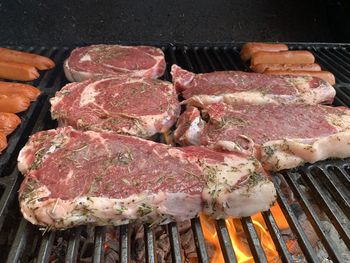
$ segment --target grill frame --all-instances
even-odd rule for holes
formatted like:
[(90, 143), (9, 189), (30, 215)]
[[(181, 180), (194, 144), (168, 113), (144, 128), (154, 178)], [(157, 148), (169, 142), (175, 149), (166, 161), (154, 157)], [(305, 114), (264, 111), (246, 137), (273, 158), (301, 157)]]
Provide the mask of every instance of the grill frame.
[[(42, 94), (21, 117), (23, 121), (21, 125), (9, 139), (9, 146), (5, 153), (0, 156), (0, 233), (6, 217), (16, 199), (17, 193), (22, 177), (16, 167), (16, 157), (30, 134), (40, 130), (54, 128), (57, 124), (50, 119), (49, 113), (50, 105), (48, 99), (66, 83), (62, 67), (63, 60), (68, 56), (70, 51), (73, 47), (27, 47), (20, 46), (11, 48), (33, 52), (52, 57), (57, 65), (54, 69), (43, 73), (41, 77), (32, 84), (41, 88)], [(350, 250), (350, 231), (344, 224), (339, 213), (339, 208), (348, 219), (350, 217), (349, 192), (337, 186), (336, 178), (341, 176), (343, 184), (350, 185), (350, 164), (349, 159), (343, 160), (329, 160), (305, 166), (292, 172), (302, 173), (305, 183), (317, 196), (317, 205), (325, 208), (325, 212), (341, 235), (346, 245)], [(170, 68), (173, 62), (193, 72), (207, 72), (217, 70), (241, 70), (248, 71), (249, 67), (239, 59), (239, 51), (240, 43), (228, 44), (214, 44), (209, 45), (201, 44), (187, 45), (183, 44), (160, 46), (166, 54), (167, 69), (163, 79), (170, 80)], [(334, 105), (350, 106), (350, 45), (342, 44), (314, 43), (289, 43), (290, 49), (306, 49), (311, 51), (315, 54), (316, 60), (325, 69), (334, 73), (337, 81), (335, 87), (337, 95)], [(57, 235), (54, 231), (45, 234), (41, 237), (37, 228), (22, 218), (11, 247), (6, 257), (7, 262), (16, 262), (28, 252), (31, 240), (34, 240), (36, 257), (36, 262), (48, 262), (52, 247)], [(319, 262), (311, 244), (282, 191), (277, 180), (278, 174), (273, 174), (273, 181), (276, 187), (278, 202), (290, 226), (298, 238), (298, 243), (308, 262)], [(324, 245), (327, 252), (334, 262), (341, 262), (336, 249), (327, 237), (318, 217), (301, 189), (297, 186), (295, 174), (290, 171), (283, 173), (289, 185), (297, 195), (298, 202), (302, 204), (304, 210)], [(293, 262), (291, 254), (288, 250), (270, 210), (262, 213), (271, 236), (283, 262)], [(254, 259), (259, 262), (267, 262), (266, 256), (261, 246), (255, 229), (250, 218), (242, 218), (241, 222), (247, 238)], [(237, 262), (231, 243), (227, 228), (224, 220), (218, 220), (216, 226), (220, 244), (226, 262)], [(210, 262), (199, 218), (191, 219), (192, 231), (197, 250), (197, 254), (201, 262)], [(69, 231), (68, 247), (65, 256), (65, 262), (75, 262), (78, 254), (79, 244), (79, 236), (84, 227), (77, 227)], [(131, 245), (130, 241), (131, 225), (119, 226), (120, 240), (120, 262), (129, 262)], [(167, 226), (171, 247), (172, 262), (182, 262), (179, 234), (176, 223), (171, 223)], [(103, 262), (103, 251), (105, 227), (95, 227), (93, 262)], [(145, 227), (146, 262), (157, 262), (155, 239), (152, 229)], [(321, 183), (315, 179), (315, 170), (324, 175)], [(336, 169), (338, 174), (330, 173), (329, 169)], [(332, 201), (338, 204), (338, 211), (332, 205)], [(147, 43), (158, 47), (157, 43)]]

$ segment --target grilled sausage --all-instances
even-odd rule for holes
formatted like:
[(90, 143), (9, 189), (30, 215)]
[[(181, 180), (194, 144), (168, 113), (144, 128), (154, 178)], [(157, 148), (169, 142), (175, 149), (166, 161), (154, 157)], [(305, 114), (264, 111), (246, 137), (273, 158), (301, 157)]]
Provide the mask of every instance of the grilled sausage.
[(330, 84), (330, 85), (334, 85), (335, 83), (335, 78), (333, 74), (327, 71), (276, 71), (267, 70), (263, 73), (265, 74), (274, 75), (285, 75), (304, 76), (308, 76), (317, 77), (324, 80)]
[(301, 50), (298, 50), (294, 51), (289, 51), (271, 52), (261, 51), (254, 53), (251, 59), (251, 65), (264, 64), (268, 63), (275, 64), (310, 64), (315, 62), (315, 59), (312, 53), (308, 51)]
[(240, 56), (243, 61), (247, 61), (251, 58), (253, 54), (259, 51), (266, 51), (273, 52), (284, 51), (288, 50), (288, 46), (284, 44), (270, 44), (266, 43), (248, 42), (250, 43), (245, 43), (242, 47), (240, 54)]
[(1, 132), (0, 133), (0, 154), (7, 146), (7, 139), (5, 134)]
[(9, 62), (0, 61), (0, 78), (15, 80), (28, 81), (33, 80), (39, 77), (39, 74), (37, 70), (34, 66), (19, 63)]
[(40, 90), (30, 85), (19, 83), (8, 82), (4, 82), (0, 81), (0, 94), (3, 95), (8, 95), (13, 94), (22, 95), (26, 97), (31, 101), (35, 101), (40, 94)]
[(33, 66), (40, 70), (44, 70), (54, 68), (55, 64), (52, 60), (46, 57), (35, 54), (13, 50), (5, 48), (0, 48), (0, 61), (4, 61), (11, 62), (26, 64)]
[(7, 95), (1, 95), (0, 93), (0, 112), (5, 112), (16, 113), (24, 111), (28, 108), (30, 104), (30, 100), (26, 97), (22, 95), (13, 94)]
[(296, 71), (321, 71), (321, 67), (317, 64), (313, 63), (311, 64), (262, 64), (252, 65), (251, 68), (254, 72), (261, 73), (262, 73), (267, 70), (271, 70)]
[(4, 133), (6, 136), (13, 132), (21, 122), (21, 120), (16, 114), (12, 113), (0, 112), (0, 133)]

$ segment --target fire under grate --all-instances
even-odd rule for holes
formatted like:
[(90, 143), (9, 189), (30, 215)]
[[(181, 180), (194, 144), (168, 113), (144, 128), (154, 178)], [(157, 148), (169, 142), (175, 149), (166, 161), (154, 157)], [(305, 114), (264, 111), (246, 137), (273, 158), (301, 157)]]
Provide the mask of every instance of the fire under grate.
[[(73, 47), (12, 47), (12, 48), (41, 54), (53, 58), (57, 65), (54, 69), (43, 73), (33, 84), (42, 90), (42, 94), (21, 117), (23, 123), (9, 138), (9, 147), (0, 157), (0, 262), (139, 262), (134, 251), (141, 251), (143, 262), (213, 262), (213, 252), (204, 236), (204, 231), (199, 218), (192, 219), (186, 226), (185, 235), (180, 224), (173, 223), (155, 228), (144, 226), (127, 225), (116, 227), (99, 227), (83, 226), (63, 231), (49, 231), (45, 233), (22, 218), (18, 208), (17, 193), (22, 177), (16, 167), (16, 159), (19, 151), (25, 143), (29, 135), (37, 131), (56, 127), (56, 122), (51, 120), (49, 98), (67, 82), (64, 76), (62, 65), (63, 61), (69, 54)], [(273, 175), (273, 181), (277, 190), (277, 198), (278, 204), (289, 226), (287, 230), (279, 228), (278, 220), (270, 210), (261, 214), (278, 255), (274, 262), (331, 262), (346, 262), (350, 256), (350, 160), (335, 159), (321, 162), (285, 172)], [(169, 70), (173, 63), (197, 73), (218, 70), (250, 70), (239, 58), (239, 44), (220, 45), (171, 45), (161, 46), (166, 55), (167, 69), (164, 79), (170, 80)], [(337, 82), (335, 86), (337, 93), (334, 106), (350, 106), (350, 45), (322, 44), (308, 44), (290, 43), (290, 49), (307, 49), (315, 53), (316, 61), (323, 69), (331, 71), (336, 77)], [(248, 217), (237, 220), (242, 229), (251, 257), (250, 262), (272, 262), (266, 251), (252, 218)], [(219, 220), (214, 223), (224, 262), (237, 262), (242, 261), (236, 248), (232, 246), (227, 220)], [(184, 253), (183, 241), (184, 235), (189, 236), (194, 247), (190, 257)], [(159, 246), (162, 241), (168, 249), (168, 257), (165, 261), (159, 254)], [(138, 236), (142, 236), (140, 242), (135, 242)]]

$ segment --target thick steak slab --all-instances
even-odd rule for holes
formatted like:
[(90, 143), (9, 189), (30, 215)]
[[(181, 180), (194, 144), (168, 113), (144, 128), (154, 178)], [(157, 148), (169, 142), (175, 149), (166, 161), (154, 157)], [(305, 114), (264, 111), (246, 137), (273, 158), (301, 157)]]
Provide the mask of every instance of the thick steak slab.
[(274, 76), (256, 73), (251, 73), (236, 71), (222, 71), (200, 74), (195, 74), (185, 70), (174, 64), (171, 71), (173, 82), (177, 90), (181, 91), (183, 96), (187, 100), (183, 103), (200, 107), (213, 103), (223, 102), (233, 105), (239, 103), (263, 104), (270, 103), (280, 104), (299, 103), (315, 104), (322, 103), (332, 103), (335, 96), (335, 89), (325, 81), (318, 78), (310, 77), (282, 76)]
[(205, 147), (188, 147), (176, 148), (130, 136), (126, 136), (106, 132), (102, 133), (77, 131), (70, 127), (39, 132), (32, 136), (17, 158), (19, 170), (26, 176), (20, 188), (19, 195), (21, 210), (25, 218), (34, 224), (59, 228), (65, 228), (88, 223), (99, 225), (118, 225), (136, 221), (142, 222), (163, 223), (170, 220), (182, 221), (195, 217), (201, 211), (210, 216), (216, 218), (249, 216), (259, 211), (268, 209), (275, 200), (275, 189), (269, 177), (255, 158), (238, 154), (217, 152)]
[(52, 105), (51, 109), (52, 119), (58, 119), (61, 126), (65, 126), (69, 125), (81, 130), (110, 131), (147, 138), (159, 132), (166, 132), (175, 122), (180, 112), (180, 108), (175, 89), (171, 83), (165, 81), (148, 79), (132, 78), (111, 78), (96, 81), (90, 80), (78, 83), (72, 83), (65, 86), (50, 100)]
[(343, 107), (333, 107), (321, 105), (292, 104), (284, 105), (267, 104), (261, 105), (230, 105), (217, 103), (208, 106), (201, 112), (207, 122), (203, 120), (197, 108), (189, 107), (180, 117), (175, 135), (177, 141), (184, 145), (209, 145), (223, 148), (233, 151), (255, 153), (256, 157), (261, 161), (266, 169), (279, 170), (292, 168), (307, 162), (311, 163), (333, 157), (345, 158), (350, 156), (350, 109)]
[(123, 75), (134, 77), (157, 78), (163, 75), (166, 67), (164, 55), (161, 49), (153, 47), (143, 46), (133, 46), (105, 45), (101, 44), (78, 48), (74, 49), (71, 53), (69, 57), (64, 63), (64, 71), (67, 78), (70, 82), (92, 79), (118, 76)]

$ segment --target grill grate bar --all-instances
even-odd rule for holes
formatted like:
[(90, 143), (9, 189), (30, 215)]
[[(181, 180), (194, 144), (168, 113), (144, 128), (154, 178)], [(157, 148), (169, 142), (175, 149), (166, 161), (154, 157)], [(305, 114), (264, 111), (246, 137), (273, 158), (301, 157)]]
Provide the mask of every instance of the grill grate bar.
[(215, 67), (214, 58), (210, 57), (212, 56), (209, 56), (208, 52), (208, 48), (204, 48), (204, 56), (209, 63), (205, 63), (209, 65), (211, 70), (215, 70), (213, 69), (219, 70), (223, 70), (221, 69), (216, 66)]
[[(345, 57), (343, 53), (345, 53), (344, 50), (341, 52), (337, 49), (332, 49), (334, 53), (338, 57), (337, 62), (339, 62), (348, 66), (348, 65), (350, 62), (350, 58), (346, 56)], [(346, 61), (346, 63), (342, 63), (342, 61)]]
[(168, 224), (168, 230), (171, 248), (172, 262), (175, 263), (181, 263), (182, 261), (181, 250), (180, 245), (180, 239), (176, 223), (172, 223), (174, 222)]
[(223, 54), (223, 53), (222, 49), (220, 49), (216, 47), (214, 49), (214, 55), (217, 60), (221, 66), (222, 68), (222, 70), (228, 70), (230, 69), (226, 66), (227, 62), (226, 64), (223, 59), (225, 59), (219, 54)]
[(287, 200), (283, 195), (282, 190), (278, 187), (278, 183), (274, 177), (272, 177), (276, 189), (278, 202), (285, 216), (290, 227), (296, 235), (298, 239), (298, 242), (306, 258), (309, 262), (318, 262), (318, 260), (313, 248), (306, 236), (304, 231), (298, 221), (298, 220), (292, 210)]
[(338, 67), (344, 74), (349, 75), (350, 75), (350, 72), (346, 65), (347, 64), (344, 64), (342, 59), (341, 59), (335, 54), (331, 53), (329, 49), (323, 49), (321, 53), (327, 60), (328, 61), (336, 61), (336, 63), (333, 63), (335, 67)]
[(97, 226), (99, 227), (95, 227), (95, 231), (94, 248), (93, 259), (93, 263), (102, 263), (103, 261), (104, 249), (103, 247), (105, 239), (105, 232), (106, 228), (105, 227)]
[(67, 252), (66, 253), (65, 262), (76, 262), (76, 261), (78, 254), (79, 245), (80, 239), (80, 235), (82, 231), (83, 227), (81, 226), (74, 229), (70, 232), (70, 236), (68, 246)]
[(216, 229), (218, 236), (218, 237), (225, 262), (228, 262), (233, 263), (237, 262), (236, 256), (234, 250), (232, 246), (231, 239), (226, 225), (225, 220), (221, 219), (216, 222)]
[(227, 47), (224, 47), (223, 52), (226, 58), (229, 62), (230, 66), (231, 69), (235, 70), (239, 70), (239, 69), (236, 63), (234, 62), (232, 56), (233, 58), (233, 56), (229, 54), (231, 50), (232, 49), (228, 49)]
[(234, 263), (238, 261), (237, 260), (236, 255), (232, 246), (230, 235), (227, 228), (225, 220), (221, 219), (216, 221), (216, 231), (218, 235), (219, 240), (222, 253), (223, 257), (224, 255), (225, 262), (230, 262)]
[(264, 251), (262, 247), (258, 236), (254, 227), (254, 225), (250, 217), (243, 217), (245, 218), (241, 218), (241, 220), (242, 226), (247, 237), (247, 239), (250, 249), (255, 260), (255, 261), (260, 262), (268, 262)]
[(340, 207), (344, 210), (346, 215), (350, 215), (350, 211), (349, 196), (345, 193), (342, 191), (341, 187), (336, 185), (333, 178), (336, 176), (334, 175), (330, 175), (327, 169), (322, 169), (321, 167), (322, 170), (322, 174), (327, 178), (324, 182), (329, 191), (337, 202)]
[(332, 258), (333, 261), (337, 262), (341, 262), (341, 258), (338, 258), (340, 254), (338, 250), (334, 245), (327, 234), (320, 220), (308, 199), (297, 182), (294, 176), (288, 171), (286, 178), (289, 182), (289, 184), (293, 191), (296, 195), (298, 199), (313, 227), (326, 249), (328, 253)]
[(333, 224), (337, 230), (341, 235), (343, 240), (349, 249), (350, 249), (350, 230), (347, 224), (341, 219), (339, 215), (335, 210), (334, 206), (331, 205), (332, 203), (330, 199), (326, 194), (323, 189), (319, 184), (317, 180), (314, 179), (309, 168), (304, 170), (304, 174), (305, 176), (308, 180), (308, 185), (313, 192), (317, 197), (314, 198), (316, 202), (318, 202), (320, 206), (330, 219)]
[(277, 225), (273, 216), (270, 211), (268, 211), (262, 212), (262, 215), (266, 224), (272, 239), (276, 247), (283, 262), (293, 262), (293, 260), (289, 251), (283, 239), (280, 231)]
[(342, 182), (347, 189), (350, 189), (350, 177), (344, 169), (343, 167), (337, 167), (341, 173), (342, 175), (341, 179), (342, 181)]
[(146, 262), (149, 263), (156, 263), (157, 261), (155, 243), (155, 239), (154, 234), (152, 228), (147, 227), (149, 226), (144, 226), (145, 243), (146, 249)]
[(37, 259), (37, 263), (41, 263), (48, 262), (54, 241), (55, 240), (56, 232), (54, 231), (49, 232), (51, 233), (45, 233), (47, 234), (43, 235)]
[(186, 53), (190, 52), (190, 49), (188, 47), (184, 47), (183, 50), (183, 54), (187, 65), (189, 70), (192, 72), (194, 71), (194, 69), (188, 54)]
[(350, 74), (348, 62), (344, 61), (349, 59), (344, 59), (344, 56), (337, 52), (337, 50), (331, 49), (326, 49), (323, 51), (325, 55), (326, 55), (334, 61), (337, 61), (337, 64), (347, 73), (345, 74)]
[(200, 57), (198, 53), (198, 51), (199, 53), (198, 48), (194, 48), (193, 51), (195, 59), (195, 60), (197, 63), (199, 71), (204, 73), (207, 72), (208, 72), (208, 71), (204, 65), (201, 58)]
[(350, 79), (339, 70), (338, 69), (335, 65), (335, 63), (331, 63), (326, 60), (319, 52), (313, 52), (318, 62), (321, 64), (322, 68), (324, 67), (325, 68), (331, 72), (336, 75), (337, 84), (339, 79), (340, 80), (343, 82), (350, 82)]
[(19, 185), (19, 178), (17, 170), (10, 175), (11, 176), (0, 178), (1, 179), (3, 180), (0, 180), (5, 182), (6, 179), (6, 186), (0, 200), (0, 231), (1, 231), (5, 217), (8, 211), (7, 207), (12, 201), (13, 200), (16, 193)]
[(130, 260), (130, 225), (128, 224), (129, 225), (124, 225), (120, 226), (120, 262), (123, 263), (128, 263)]
[(22, 218), (16, 234), (15, 240), (13, 242), (7, 260), (8, 263), (16, 262), (20, 262), (20, 259), (25, 249), (25, 247), (28, 242), (29, 237), (30, 233), (28, 225), (30, 223), (23, 218)]
[(205, 263), (209, 263), (209, 259), (208, 254), (206, 248), (205, 241), (202, 229), (200, 223), (199, 218), (195, 218), (191, 220), (191, 224), (194, 238), (196, 246), (197, 252), (200, 262)]

